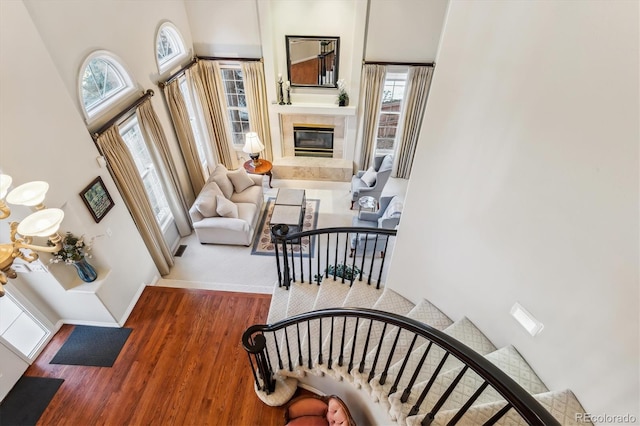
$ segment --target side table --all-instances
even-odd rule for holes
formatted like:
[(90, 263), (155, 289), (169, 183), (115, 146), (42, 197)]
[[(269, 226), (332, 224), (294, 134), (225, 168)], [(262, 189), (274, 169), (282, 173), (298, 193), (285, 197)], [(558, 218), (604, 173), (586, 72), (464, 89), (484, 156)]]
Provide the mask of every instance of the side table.
[(271, 182), (272, 180), (272, 164), (269, 160), (259, 159), (259, 163), (255, 168), (253, 165), (251, 160), (246, 161), (243, 165), (245, 170), (249, 173), (254, 174), (265, 175), (269, 175), (269, 181), (268, 183), (270, 188), (272, 188)]
[(364, 196), (359, 198), (358, 203), (359, 208), (358, 211), (359, 213), (362, 209), (366, 209), (369, 211), (374, 211), (377, 207), (377, 201), (374, 197), (368, 196)]

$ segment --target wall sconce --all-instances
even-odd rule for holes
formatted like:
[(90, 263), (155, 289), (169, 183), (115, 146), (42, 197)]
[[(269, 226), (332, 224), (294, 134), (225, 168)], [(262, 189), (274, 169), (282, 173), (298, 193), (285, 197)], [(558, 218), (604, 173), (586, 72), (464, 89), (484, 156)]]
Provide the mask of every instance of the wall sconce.
[[(14, 279), (18, 276), (12, 266), (15, 259), (19, 258), (29, 263), (39, 259), (36, 251), (53, 253), (59, 251), (62, 246), (61, 242), (62, 238), (58, 233), (62, 221), (64, 217), (64, 213), (61, 209), (47, 208), (43, 204), (46, 193), (49, 187), (48, 183), (41, 181), (29, 182), (14, 188), (11, 192), (7, 193), (13, 179), (7, 175), (0, 174), (0, 219), (4, 219), (10, 216), (11, 212), (7, 203), (32, 207), (37, 210), (19, 222), (10, 222), (10, 242), (0, 244), (0, 285), (0, 297), (4, 296), (5, 291), (3, 287), (10, 279)], [(48, 237), (54, 246), (40, 246), (32, 244), (34, 237)], [(26, 254), (21, 249), (29, 250)]]

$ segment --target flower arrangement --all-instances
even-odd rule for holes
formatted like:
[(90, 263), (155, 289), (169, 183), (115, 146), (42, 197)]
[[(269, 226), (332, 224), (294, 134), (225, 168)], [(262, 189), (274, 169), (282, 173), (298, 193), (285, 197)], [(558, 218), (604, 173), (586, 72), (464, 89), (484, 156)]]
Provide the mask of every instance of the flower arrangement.
[[(88, 253), (91, 249), (93, 239), (86, 244), (84, 240), (84, 236), (76, 237), (71, 232), (67, 232), (62, 240), (62, 248), (58, 251), (53, 253), (53, 257), (51, 258), (50, 263), (59, 263), (61, 262), (69, 264), (77, 262), (82, 260), (86, 257), (91, 258), (92, 256)], [(49, 239), (47, 242), (47, 246), (55, 246)]]
[(347, 105), (349, 100), (349, 96), (346, 90), (346, 86), (344, 81), (343, 79), (339, 79), (336, 84), (337, 84), (338, 90), (338, 102), (340, 106), (345, 106)]

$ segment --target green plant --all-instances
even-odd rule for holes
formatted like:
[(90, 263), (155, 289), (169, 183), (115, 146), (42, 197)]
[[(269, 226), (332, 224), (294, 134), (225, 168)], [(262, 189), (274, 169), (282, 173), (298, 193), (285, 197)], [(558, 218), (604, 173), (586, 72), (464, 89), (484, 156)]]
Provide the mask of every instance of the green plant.
[[(336, 266), (330, 265), (325, 269), (325, 273), (327, 277), (333, 277), (335, 274), (335, 277), (343, 278), (346, 280), (352, 281), (356, 279), (359, 274), (360, 274), (361, 270), (355, 265), (351, 266), (343, 264), (337, 264)], [(314, 280), (319, 283), (323, 279), (323, 274), (314, 274)]]
[(345, 85), (344, 80), (341, 79), (337, 81), (338, 93), (338, 99), (339, 103), (344, 104), (346, 104), (349, 100), (349, 96), (346, 90), (346, 86)]
[[(81, 260), (87, 257), (92, 257), (88, 253), (91, 249), (91, 242), (85, 245), (84, 236), (76, 237), (71, 232), (67, 232), (62, 240), (62, 248), (58, 251), (53, 253), (53, 258), (49, 261), (52, 263), (58, 263), (62, 262), (67, 263), (73, 263)], [(49, 240), (47, 242), (48, 247), (56, 245)]]

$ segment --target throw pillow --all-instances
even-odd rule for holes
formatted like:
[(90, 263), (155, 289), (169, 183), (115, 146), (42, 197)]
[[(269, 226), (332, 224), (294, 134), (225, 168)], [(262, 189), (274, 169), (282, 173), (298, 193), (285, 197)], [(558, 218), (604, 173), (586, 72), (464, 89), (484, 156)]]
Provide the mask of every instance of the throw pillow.
[(238, 218), (238, 209), (235, 203), (220, 195), (216, 195), (216, 200), (217, 206), (216, 210), (219, 215), (223, 217), (230, 218)]
[(221, 190), (215, 182), (210, 182), (204, 186), (197, 198), (194, 204), (196, 208), (202, 216), (207, 217), (214, 217), (218, 216), (216, 209), (217, 205), (216, 196), (223, 195)]
[(373, 186), (375, 183), (377, 175), (376, 170), (375, 172), (374, 167), (370, 167), (363, 175), (360, 179), (369, 187)]
[(248, 175), (244, 168), (239, 168), (239, 169), (227, 173), (227, 176), (231, 181), (234, 188), (235, 192), (239, 193), (243, 191), (251, 186), (253, 186), (255, 182)]
[(402, 198), (398, 196), (394, 196), (389, 203), (382, 217), (385, 218), (400, 217), (403, 207), (403, 202)]
[(230, 198), (233, 193), (234, 188), (232, 182), (227, 176), (228, 169), (222, 164), (218, 164), (213, 174), (212, 179), (220, 188), (222, 192), (226, 198)]

